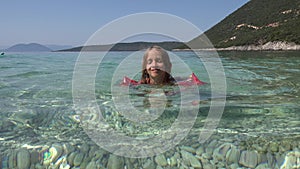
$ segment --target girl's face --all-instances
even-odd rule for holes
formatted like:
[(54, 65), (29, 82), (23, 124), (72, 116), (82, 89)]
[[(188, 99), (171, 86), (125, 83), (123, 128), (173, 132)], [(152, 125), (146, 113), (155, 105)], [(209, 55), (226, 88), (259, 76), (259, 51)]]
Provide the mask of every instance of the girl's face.
[(156, 49), (153, 49), (149, 51), (146, 61), (146, 68), (147, 72), (149, 75), (151, 80), (153, 80), (157, 82), (161, 81), (164, 78), (166, 70), (166, 65), (164, 64), (161, 52), (157, 51)]

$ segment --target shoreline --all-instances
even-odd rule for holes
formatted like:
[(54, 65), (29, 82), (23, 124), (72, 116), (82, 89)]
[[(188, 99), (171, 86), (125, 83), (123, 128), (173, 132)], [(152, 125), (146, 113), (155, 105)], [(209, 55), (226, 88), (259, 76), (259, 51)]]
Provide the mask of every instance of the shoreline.
[(296, 43), (291, 43), (279, 41), (275, 41), (277, 42), (268, 42), (262, 45), (252, 45), (238, 46), (234, 46), (223, 48), (211, 48), (193, 49), (174, 49), (171, 51), (300, 51), (300, 45), (294, 44)]

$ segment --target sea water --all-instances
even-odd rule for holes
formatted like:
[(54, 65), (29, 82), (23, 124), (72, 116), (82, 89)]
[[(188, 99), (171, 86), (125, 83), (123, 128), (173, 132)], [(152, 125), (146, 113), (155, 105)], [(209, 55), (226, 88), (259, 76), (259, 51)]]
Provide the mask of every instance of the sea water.
[[(92, 95), (96, 102), (86, 106), (89, 116), (81, 116), (85, 110), (74, 104), (74, 79), (80, 53), (61, 53), (57, 52), (35, 53), (8, 53), (0, 57), (0, 157), (3, 168), (11, 168), (23, 166), (42, 166), (80, 167), (94, 166), (98, 168), (113, 168), (112, 164), (122, 168), (141, 168), (161, 166), (167, 168), (178, 167), (208, 167), (212, 166), (223, 167), (245, 167), (254, 168), (258, 166), (268, 167), (293, 166), (300, 166), (291, 162), (290, 158), (299, 159), (300, 125), (299, 91), (300, 87), (300, 65), (299, 52), (294, 51), (238, 52), (218, 52), (223, 67), (226, 83), (226, 94), (212, 96), (212, 81), (205, 62), (214, 62), (201, 59), (211, 55), (210, 51), (196, 52), (171, 52), (179, 58), (172, 60), (174, 75), (186, 80), (192, 71), (206, 84), (189, 93), (187, 88), (176, 86), (160, 87), (132, 86), (123, 88), (119, 86), (123, 75), (115, 75), (132, 68), (135, 73), (127, 75), (139, 81), (142, 57), (125, 61), (133, 52), (110, 52), (105, 54), (101, 53), (90, 53), (92, 60), (87, 61), (87, 68), (96, 68), (96, 74), (83, 74), (89, 78), (94, 78), (90, 81), (83, 81), (82, 91), (91, 91), (86, 89), (92, 87)], [(186, 110), (196, 111), (195, 118), (188, 121), (191, 128), (167, 150), (154, 155), (150, 153), (153, 158), (146, 156), (138, 159), (113, 155), (109, 148), (103, 147), (97, 143), (85, 129), (85, 123), (81, 122), (91, 117), (95, 123), (99, 119), (106, 121), (105, 125), (95, 127), (110, 131), (116, 131), (132, 138), (149, 138), (162, 135), (177, 121), (182, 107)], [(212, 135), (203, 143), (199, 141), (199, 135), (206, 123), (212, 100), (226, 99), (224, 110), (216, 128), (212, 128)], [(121, 155), (122, 145), (115, 150), (114, 154)], [(175, 92), (171, 95), (165, 95), (166, 91)], [(112, 144), (119, 144), (117, 137)], [(129, 115), (134, 112), (135, 118)], [(146, 113), (141, 117), (140, 112)], [(117, 98), (126, 98), (121, 101)], [(195, 158), (196, 161), (187, 160)]]

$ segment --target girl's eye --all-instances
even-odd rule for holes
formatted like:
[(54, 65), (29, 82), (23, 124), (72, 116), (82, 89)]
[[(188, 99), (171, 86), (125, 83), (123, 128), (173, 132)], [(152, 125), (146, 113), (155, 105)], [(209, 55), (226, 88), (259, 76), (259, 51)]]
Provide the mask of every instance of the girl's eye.
[(161, 59), (157, 59), (156, 62), (161, 63), (162, 63), (162, 60)]
[(147, 60), (147, 64), (151, 64), (152, 63), (152, 59), (148, 59), (150, 60)]

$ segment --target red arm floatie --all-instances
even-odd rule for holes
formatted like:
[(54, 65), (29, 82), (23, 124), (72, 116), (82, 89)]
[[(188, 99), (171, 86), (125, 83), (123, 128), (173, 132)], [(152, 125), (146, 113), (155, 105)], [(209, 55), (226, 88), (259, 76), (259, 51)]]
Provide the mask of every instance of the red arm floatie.
[(193, 77), (191, 77), (193, 82), (197, 84), (198, 85), (203, 85), (207, 83), (204, 82), (199, 80), (197, 76), (196, 76), (193, 72), (191, 76)]
[(136, 81), (127, 77), (126, 75), (123, 79), (123, 80), (120, 85), (128, 86), (131, 85), (136, 85), (140, 84)]
[(207, 83), (204, 82), (199, 80), (197, 76), (193, 73), (192, 74), (189, 79), (188, 79), (184, 81), (178, 81), (177, 84), (179, 85), (186, 86), (199, 85), (203, 85)]

